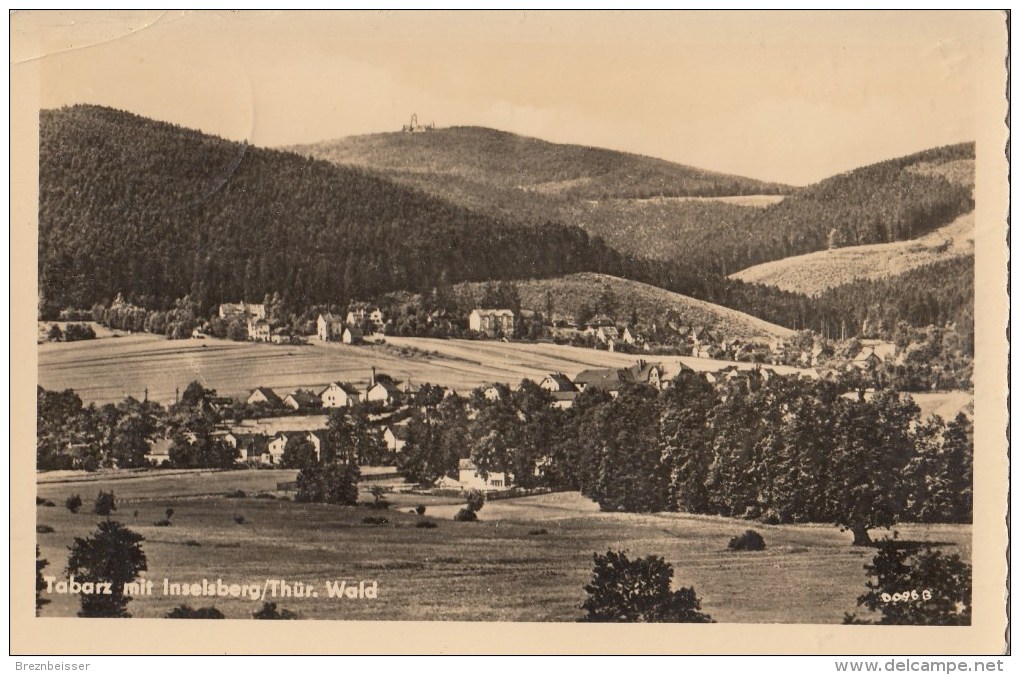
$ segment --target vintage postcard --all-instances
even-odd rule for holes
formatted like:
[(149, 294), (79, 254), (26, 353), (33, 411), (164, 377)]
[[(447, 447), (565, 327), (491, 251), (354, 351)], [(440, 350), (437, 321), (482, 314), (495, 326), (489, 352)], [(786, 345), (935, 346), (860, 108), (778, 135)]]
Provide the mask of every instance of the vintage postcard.
[(19, 11), (11, 14), (11, 262), (12, 296), (11, 653), (20, 654), (582, 653), (763, 654), (1002, 654), (1006, 652), (1007, 497), (1008, 11), (808, 12)]

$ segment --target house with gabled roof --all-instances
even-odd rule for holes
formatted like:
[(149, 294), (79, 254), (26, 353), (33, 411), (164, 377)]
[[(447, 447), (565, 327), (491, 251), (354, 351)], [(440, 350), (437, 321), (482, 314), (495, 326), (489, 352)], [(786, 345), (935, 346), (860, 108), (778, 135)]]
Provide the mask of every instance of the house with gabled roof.
[(331, 313), (327, 312), (319, 314), (317, 321), (317, 334), (320, 340), (325, 341), (332, 341), (340, 339), (344, 328), (344, 324), (340, 317)]
[(295, 391), (287, 395), (282, 402), (284, 406), (296, 411), (305, 411), (318, 409), (322, 407), (322, 400), (314, 391), (303, 389), (296, 389)]
[(349, 325), (344, 328), (342, 336), (342, 342), (350, 345), (363, 343), (364, 339), (364, 332), (356, 325)]
[(458, 481), (464, 489), (476, 489), (484, 491), (508, 490), (511, 486), (512, 477), (505, 472), (489, 472), (486, 476), (482, 476), (473, 461), (469, 459), (460, 459), (458, 465)]
[(262, 404), (271, 407), (282, 407), (283, 403), (282, 399), (271, 389), (267, 387), (256, 387), (251, 393), (246, 401), (248, 405)]
[(515, 317), (514, 312), (508, 309), (479, 309), (473, 309), (469, 316), (469, 329), (473, 331), (493, 337), (498, 334), (509, 335), (513, 334)]
[(352, 384), (345, 382), (332, 382), (318, 393), (323, 408), (331, 408), (352, 407), (361, 402), (361, 394)]
[(383, 403), (387, 405), (391, 405), (398, 402), (402, 399), (403, 394), (397, 384), (388, 379), (377, 379), (374, 384), (370, 386), (366, 393), (366, 401)]
[(569, 377), (562, 373), (549, 373), (538, 385), (546, 391), (555, 392), (575, 392), (579, 391)]

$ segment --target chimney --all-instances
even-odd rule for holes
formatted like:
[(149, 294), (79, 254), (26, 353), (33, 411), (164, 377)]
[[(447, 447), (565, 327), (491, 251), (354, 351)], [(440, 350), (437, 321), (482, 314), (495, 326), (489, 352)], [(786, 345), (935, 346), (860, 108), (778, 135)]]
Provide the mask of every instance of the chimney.
[(376, 382), (376, 370), (375, 366), (372, 366), (372, 373), (369, 386), (370, 388), (375, 386)]

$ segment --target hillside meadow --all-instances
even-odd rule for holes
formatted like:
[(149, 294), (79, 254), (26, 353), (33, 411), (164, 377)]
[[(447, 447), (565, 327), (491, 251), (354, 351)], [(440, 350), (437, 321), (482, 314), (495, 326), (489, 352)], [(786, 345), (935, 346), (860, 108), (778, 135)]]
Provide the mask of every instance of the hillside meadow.
[[(114, 517), (143, 536), (153, 595), (136, 597), (128, 607), (134, 617), (160, 617), (179, 604), (217, 607), (229, 618), (248, 618), (262, 603), (243, 598), (197, 598), (162, 596), (162, 582), (213, 582), (261, 584), (272, 578), (314, 585), (320, 597), (274, 599), (279, 605), (308, 619), (573, 621), (580, 617), (594, 552), (623, 549), (631, 556), (662, 555), (675, 569), (674, 585), (694, 586), (706, 612), (722, 623), (840, 623), (844, 613), (856, 611), (856, 597), (865, 591), (864, 566), (874, 549), (851, 547), (849, 535), (830, 525), (771, 526), (711, 516), (599, 513), (593, 503), (575, 493), (559, 493), (485, 503), (475, 524), (450, 520), (458, 506), (453, 499), (399, 495), (389, 510), (309, 504), (250, 496), (277, 476), (291, 472), (237, 471), (168, 476), (159, 481), (163, 492), (155, 494), (148, 479), (115, 480), (106, 485), (69, 482), (38, 485), (39, 496), (57, 504), (37, 507), (37, 522), (55, 531), (37, 536), (48, 574), (61, 574), (72, 539), (90, 534), (100, 517), (86, 512), (98, 489), (114, 489), (119, 503)], [(971, 560), (970, 525), (898, 526), (899, 539), (940, 542), (944, 550)], [(378, 582), (377, 599), (329, 599), (325, 581)], [(729, 552), (727, 540), (751, 527), (763, 534), (768, 548), (764, 552)], [(74, 616), (79, 606), (72, 595), (50, 595), (42, 616)], [(438, 524), (433, 530), (414, 527), (420, 517), (407, 511), (417, 503), (426, 505), (426, 518)], [(82, 513), (72, 515), (62, 504), (70, 494), (80, 494), (87, 504)], [(228, 499), (223, 494), (238, 488), (250, 491), (245, 499)], [(389, 521), (381, 526), (364, 524), (364, 517), (382, 515)], [(172, 527), (153, 526), (173, 507)]]
[(730, 278), (750, 283), (760, 283), (791, 292), (814, 296), (822, 294), (825, 290), (860, 280), (869, 280), (889, 278), (923, 266), (974, 254), (975, 219), (973, 211), (947, 225), (916, 239), (826, 250), (764, 263), (733, 274)]

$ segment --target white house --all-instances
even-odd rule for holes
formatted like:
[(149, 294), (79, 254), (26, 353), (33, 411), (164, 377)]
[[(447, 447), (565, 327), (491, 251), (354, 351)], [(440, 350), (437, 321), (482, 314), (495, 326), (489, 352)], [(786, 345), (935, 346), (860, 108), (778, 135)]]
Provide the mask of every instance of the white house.
[(257, 387), (251, 393), (247, 400), (248, 405), (262, 404), (273, 407), (280, 407), (282, 402), (278, 395), (271, 389), (267, 387)]
[(569, 377), (562, 373), (549, 373), (538, 385), (543, 389), (552, 392), (577, 392), (577, 388), (570, 379)]
[(271, 337), (270, 325), (263, 319), (253, 320), (249, 318), (248, 325), (248, 339), (253, 341), (264, 342), (270, 341)]
[(344, 328), (342, 336), (342, 342), (346, 344), (360, 344), (363, 340), (363, 331), (356, 325), (349, 325)]
[(318, 393), (320, 399), (323, 407), (328, 408), (353, 407), (361, 402), (361, 394), (351, 384), (344, 382), (333, 382)]
[(402, 451), (407, 441), (407, 425), (391, 425), (387, 426), (383, 434), (383, 439), (386, 446), (390, 451), (398, 453)]
[(219, 306), (219, 318), (228, 320), (234, 318), (262, 320), (266, 320), (266, 308), (264, 304), (260, 304), (240, 302), (241, 303), (224, 303)]
[(466, 489), (491, 490), (502, 490), (509, 489), (510, 485), (510, 480), (505, 472), (491, 472), (484, 478), (480, 475), (476, 466), (470, 459), (461, 459), (459, 462), (459, 475), (458, 480), (462, 487)]
[(320, 397), (310, 390), (298, 389), (287, 395), (283, 400), (283, 405), (293, 410), (297, 411), (313, 409), (321, 407), (321, 401)]
[(325, 341), (330, 341), (338, 339), (342, 333), (344, 325), (340, 317), (329, 313), (324, 313), (318, 315), (317, 322), (317, 334), (320, 340)]
[(514, 327), (514, 312), (508, 309), (473, 309), (469, 316), (469, 329), (492, 337), (498, 334), (509, 335), (513, 333)]
[(270, 440), (267, 447), (271, 463), (275, 465), (279, 464), (284, 452), (286, 445), (291, 438), (299, 435), (299, 432), (287, 431), (280, 431)]
[(397, 385), (388, 380), (376, 381), (368, 390), (366, 394), (366, 402), (381, 402), (388, 405), (400, 400), (402, 394)]

